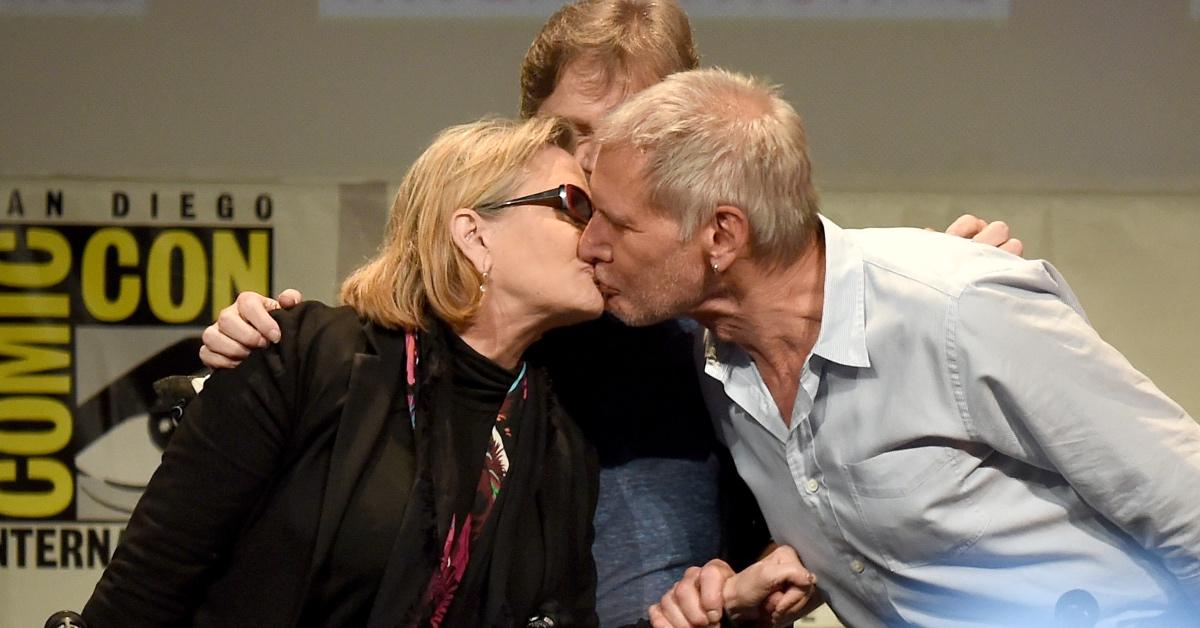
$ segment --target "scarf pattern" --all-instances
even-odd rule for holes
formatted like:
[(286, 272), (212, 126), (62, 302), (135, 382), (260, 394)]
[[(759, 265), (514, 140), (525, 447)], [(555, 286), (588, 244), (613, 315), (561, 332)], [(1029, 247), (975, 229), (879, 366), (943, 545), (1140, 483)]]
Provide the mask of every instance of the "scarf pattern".
[[(460, 524), (457, 514), (452, 516), (440, 559), (423, 596), (422, 608), (433, 609), (428, 624), (433, 628), (439, 628), (452, 602), (469, 563), (471, 544), (481, 533), (499, 496), (510, 468), (510, 462), (505, 444), (513, 438), (512, 424), (509, 420), (514, 404), (519, 400), (523, 403), (529, 394), (525, 363), (510, 387), (493, 424), (472, 509)], [(412, 425), (416, 426), (416, 370), (419, 363), (417, 335), (409, 330), (406, 334), (407, 399)]]

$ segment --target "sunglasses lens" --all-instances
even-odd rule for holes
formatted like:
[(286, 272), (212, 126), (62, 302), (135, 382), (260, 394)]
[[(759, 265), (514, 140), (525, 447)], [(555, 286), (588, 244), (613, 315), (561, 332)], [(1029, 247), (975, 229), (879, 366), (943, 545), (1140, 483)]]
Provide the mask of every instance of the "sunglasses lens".
[(582, 189), (572, 185), (566, 185), (565, 194), (568, 212), (577, 219), (585, 223), (589, 221), (592, 216), (593, 211), (590, 199)]

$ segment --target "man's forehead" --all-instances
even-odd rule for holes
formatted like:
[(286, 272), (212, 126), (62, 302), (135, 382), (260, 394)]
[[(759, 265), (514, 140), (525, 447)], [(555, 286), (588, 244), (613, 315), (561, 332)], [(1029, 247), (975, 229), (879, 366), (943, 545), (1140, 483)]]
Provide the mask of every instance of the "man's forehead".
[(572, 59), (563, 66), (550, 97), (543, 103), (542, 112), (569, 117), (588, 118), (580, 120), (592, 126), (612, 109), (620, 105), (631, 96), (657, 81), (645, 76), (646, 72), (620, 64), (605, 64), (601, 59), (585, 58)]
[(623, 200), (627, 203), (641, 200), (643, 190), (641, 173), (645, 158), (639, 151), (628, 147), (607, 145), (599, 148), (591, 179), (594, 196), (604, 199)]

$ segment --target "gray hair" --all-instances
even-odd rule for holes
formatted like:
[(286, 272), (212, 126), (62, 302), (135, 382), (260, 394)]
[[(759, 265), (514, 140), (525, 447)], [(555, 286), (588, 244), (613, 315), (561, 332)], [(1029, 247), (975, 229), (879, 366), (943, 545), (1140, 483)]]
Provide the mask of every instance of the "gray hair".
[(716, 68), (680, 72), (641, 92), (610, 114), (597, 130), (596, 139), (602, 147), (633, 147), (647, 157), (643, 176), (651, 205), (679, 219), (681, 240), (689, 240), (699, 226), (711, 219), (718, 205), (734, 205), (747, 213), (750, 223), (754, 255), (769, 263), (786, 263), (799, 257), (818, 225), (818, 196), (813, 186), (805, 130), (799, 114), (778, 94), (778, 88), (751, 77)]

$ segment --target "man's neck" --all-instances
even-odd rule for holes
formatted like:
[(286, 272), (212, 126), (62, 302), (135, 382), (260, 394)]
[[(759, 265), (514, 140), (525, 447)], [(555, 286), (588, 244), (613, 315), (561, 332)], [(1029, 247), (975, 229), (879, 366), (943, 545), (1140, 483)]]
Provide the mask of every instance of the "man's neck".
[(802, 369), (819, 336), (824, 301), (825, 251), (823, 236), (818, 236), (799, 259), (787, 265), (771, 268), (749, 259), (736, 263), (722, 276), (722, 286), (717, 295), (707, 300), (693, 313), (693, 317), (723, 341), (737, 344), (750, 355), (776, 403), (785, 424), (789, 424)]

